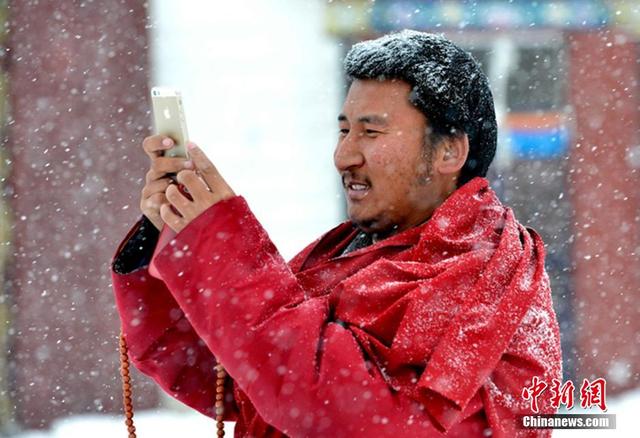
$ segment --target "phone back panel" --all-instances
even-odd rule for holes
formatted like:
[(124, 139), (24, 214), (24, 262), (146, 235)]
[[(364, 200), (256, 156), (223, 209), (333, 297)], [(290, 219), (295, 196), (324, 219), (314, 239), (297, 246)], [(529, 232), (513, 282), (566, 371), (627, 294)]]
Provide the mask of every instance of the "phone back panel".
[(188, 137), (185, 118), (180, 95), (172, 96), (152, 96), (152, 100), (155, 129), (155, 133), (167, 136), (173, 139), (176, 145), (169, 150), (165, 151), (164, 156), (175, 157), (188, 157), (186, 145)]

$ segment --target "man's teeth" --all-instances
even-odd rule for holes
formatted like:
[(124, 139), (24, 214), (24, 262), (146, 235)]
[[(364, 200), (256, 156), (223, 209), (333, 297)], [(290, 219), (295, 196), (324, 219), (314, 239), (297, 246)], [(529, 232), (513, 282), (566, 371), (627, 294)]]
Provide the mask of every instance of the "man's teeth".
[(361, 184), (357, 184), (353, 183), (355, 184), (350, 184), (350, 188), (354, 190), (365, 190), (369, 187), (367, 185)]

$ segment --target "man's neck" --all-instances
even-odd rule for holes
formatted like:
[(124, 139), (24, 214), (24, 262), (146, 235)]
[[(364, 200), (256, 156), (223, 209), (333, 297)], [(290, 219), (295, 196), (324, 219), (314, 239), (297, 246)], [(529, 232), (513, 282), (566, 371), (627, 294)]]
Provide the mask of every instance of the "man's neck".
[[(375, 232), (367, 233), (371, 235), (372, 243), (374, 244), (380, 241), (406, 230), (400, 230), (397, 225), (387, 231), (379, 232)], [(421, 226), (425, 223), (430, 219), (431, 215), (426, 218), (419, 223), (410, 227), (405, 229), (409, 229)], [(365, 231), (361, 230), (361, 231), (366, 233)]]

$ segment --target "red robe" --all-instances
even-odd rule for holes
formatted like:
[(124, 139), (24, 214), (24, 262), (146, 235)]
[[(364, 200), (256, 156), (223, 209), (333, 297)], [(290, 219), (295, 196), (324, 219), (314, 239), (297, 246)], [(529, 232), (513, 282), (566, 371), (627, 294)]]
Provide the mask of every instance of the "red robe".
[[(339, 255), (358, 231), (349, 221), (337, 226), (286, 263), (241, 196), (216, 204), (195, 219), (154, 260), (163, 281), (150, 277), (146, 266), (127, 274), (113, 274), (113, 286), (133, 364), (172, 395), (206, 415), (212, 416), (215, 397), (214, 356), (219, 359), (233, 380), (233, 398), (228, 397), (227, 419), (237, 419), (236, 436), (352, 437), (485, 436), (502, 437), (550, 436), (550, 431), (519, 429), (516, 415), (531, 414), (531, 403), (520, 396), (535, 375), (550, 384), (552, 378), (561, 379), (561, 358), (558, 325), (552, 305), (548, 277), (544, 269), (544, 246), (537, 232), (518, 224), (511, 209), (502, 206), (484, 178), (476, 178), (454, 192), (424, 224), (344, 255)], [(546, 393), (538, 399), (540, 413), (554, 413)], [(117, 251), (137, 231), (135, 226)]]

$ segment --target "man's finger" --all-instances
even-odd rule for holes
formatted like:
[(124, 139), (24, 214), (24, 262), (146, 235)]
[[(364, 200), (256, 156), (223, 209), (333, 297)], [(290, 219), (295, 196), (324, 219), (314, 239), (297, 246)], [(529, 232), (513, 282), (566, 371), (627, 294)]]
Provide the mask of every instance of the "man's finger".
[(153, 212), (151, 211), (159, 212), (161, 205), (168, 202), (165, 193), (155, 193), (142, 201), (142, 206), (144, 211)]
[(164, 203), (160, 208), (160, 215), (165, 224), (176, 232), (180, 231), (185, 227), (187, 223), (185, 219), (174, 213), (172, 209), (170, 204)]
[(199, 200), (204, 199), (207, 195), (211, 196), (211, 192), (207, 186), (205, 181), (196, 174), (195, 171), (189, 170), (183, 170), (177, 174), (177, 181), (183, 185), (187, 190), (194, 200)]
[(167, 187), (173, 182), (169, 177), (164, 177), (159, 179), (151, 181), (144, 186), (142, 190), (142, 197), (147, 198), (156, 193), (164, 193)]
[(172, 184), (165, 190), (165, 195), (167, 199), (174, 207), (181, 216), (185, 217), (189, 216), (193, 209), (192, 202), (185, 196), (181, 193), (176, 184)]
[(142, 145), (144, 151), (151, 159), (162, 156), (165, 150), (170, 149), (174, 144), (172, 139), (163, 135), (152, 135), (144, 139)]
[(194, 167), (193, 162), (179, 157), (158, 157), (153, 159), (151, 163), (150, 169), (156, 172), (161, 174), (172, 173), (176, 173), (184, 169), (193, 169)]
[(203, 178), (205, 182), (213, 192), (224, 193), (230, 190), (230, 189), (216, 168), (204, 153), (195, 143), (189, 142), (187, 145), (189, 156), (198, 172)]

